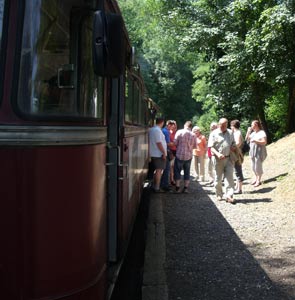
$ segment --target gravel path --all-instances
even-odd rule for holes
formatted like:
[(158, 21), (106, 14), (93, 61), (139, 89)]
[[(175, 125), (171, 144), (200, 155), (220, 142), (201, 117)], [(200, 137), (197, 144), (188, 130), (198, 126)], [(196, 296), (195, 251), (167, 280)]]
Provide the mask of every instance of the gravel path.
[[(235, 197), (237, 201), (237, 205), (228, 205), (224, 202), (215, 202), (216, 206), (243, 243), (265, 271), (273, 282), (289, 295), (289, 299), (295, 299), (295, 218), (294, 214), (295, 210), (295, 204), (294, 199), (289, 193), (288, 197), (281, 197), (276, 190), (282, 180), (289, 180), (285, 177), (289, 174), (284, 166), (278, 166), (270, 154), (268, 160), (265, 164), (265, 172), (263, 184), (257, 188), (253, 188), (249, 183), (252, 180), (249, 160), (245, 160), (244, 171), (247, 179), (244, 186), (244, 193)], [(207, 192), (209, 188), (204, 188)]]
[[(214, 188), (192, 181), (189, 195), (168, 194), (156, 195), (162, 203), (165, 223), (166, 249), (166, 261), (165, 266), (167, 281), (169, 300), (220, 300), (229, 299), (286, 300), (295, 299), (295, 220), (294, 216), (295, 208), (293, 186), (289, 187), (294, 177), (289, 178), (293, 173), (293, 163), (294, 157), (283, 157), (284, 161), (278, 160), (277, 149), (280, 145), (272, 144), (269, 149), (269, 155), (264, 165), (265, 171), (263, 184), (256, 189), (249, 184), (252, 178), (249, 159), (245, 157), (244, 168), (244, 174), (246, 178), (242, 194), (235, 197), (237, 203), (233, 205), (222, 201), (218, 203), (215, 199)], [(295, 135), (291, 144), (295, 146)], [(282, 185), (287, 188), (282, 190)]]

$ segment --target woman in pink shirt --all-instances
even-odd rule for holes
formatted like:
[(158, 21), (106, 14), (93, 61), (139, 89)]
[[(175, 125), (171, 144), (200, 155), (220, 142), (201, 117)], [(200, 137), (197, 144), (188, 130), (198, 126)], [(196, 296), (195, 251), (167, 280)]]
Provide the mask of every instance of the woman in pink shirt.
[(198, 180), (204, 182), (205, 180), (205, 159), (207, 148), (207, 142), (206, 138), (201, 132), (199, 127), (195, 126), (192, 131), (196, 136), (197, 144), (197, 148), (193, 149), (194, 165), (196, 176), (194, 180)]

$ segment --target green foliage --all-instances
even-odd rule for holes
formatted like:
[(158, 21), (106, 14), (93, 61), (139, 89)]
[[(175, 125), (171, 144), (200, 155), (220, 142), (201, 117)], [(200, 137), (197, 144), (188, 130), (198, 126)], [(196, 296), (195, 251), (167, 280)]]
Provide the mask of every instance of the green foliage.
[(124, 15), (128, 30), (130, 29), (132, 33), (130, 36), (131, 42), (139, 47), (138, 56), (138, 60), (141, 65), (141, 69), (144, 76), (149, 95), (161, 108), (164, 114), (168, 118), (174, 119), (182, 125), (186, 120), (190, 120), (200, 109), (200, 105), (197, 104), (192, 97), (192, 92), (191, 87), (193, 83), (193, 76), (190, 68), (193, 55), (190, 53), (187, 55), (179, 50), (179, 45), (173, 33), (166, 29), (168, 16), (164, 16), (161, 12), (165, 9), (165, 5), (161, 1), (153, 0), (134, 1), (126, 0), (120, 0), (119, 4)]
[[(174, 0), (120, 0), (119, 3), (125, 16), (132, 43), (139, 47), (140, 60), (150, 94), (163, 109), (165, 114), (181, 123), (190, 118), (206, 133), (211, 122), (223, 117), (242, 120), (242, 131), (248, 127), (252, 119), (260, 118), (270, 138), (278, 139), (288, 131), (295, 129), (295, 108), (295, 1), (291, 0), (280, 1), (276, 0), (188, 0), (184, 1)], [(290, 121), (286, 127), (286, 116)]]
[(286, 127), (285, 121), (287, 116), (288, 104), (287, 92), (283, 89), (282, 89), (275, 95), (266, 100), (266, 114), (268, 121), (269, 119), (269, 124), (270, 132), (271, 130), (273, 136), (273, 140), (276, 140), (280, 138), (285, 135), (285, 125)]

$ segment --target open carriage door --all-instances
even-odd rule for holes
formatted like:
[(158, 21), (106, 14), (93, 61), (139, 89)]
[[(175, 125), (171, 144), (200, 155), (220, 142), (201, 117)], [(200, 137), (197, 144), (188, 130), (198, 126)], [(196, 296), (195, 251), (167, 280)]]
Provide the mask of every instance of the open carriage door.
[(118, 229), (118, 178), (119, 176), (118, 171), (118, 167), (120, 156), (120, 147), (118, 143), (119, 139), (119, 79), (111, 79), (111, 94), (110, 111), (108, 131), (108, 197), (108, 218), (109, 222), (108, 229), (108, 237), (109, 259), (112, 262), (116, 262), (117, 258)]
[(110, 262), (116, 262), (118, 259), (118, 171), (118, 167), (120, 160), (119, 127), (120, 128), (119, 116), (120, 90), (120, 79), (124, 73), (125, 65), (124, 57), (125, 57), (123, 22), (121, 15), (105, 11), (104, 1), (99, 1), (98, 10), (94, 12), (93, 33), (93, 67), (96, 74), (105, 78), (107, 89), (105, 94), (109, 100), (106, 104), (108, 130), (107, 131), (107, 183), (108, 229), (108, 258)]
[(122, 238), (121, 234), (122, 210), (122, 198), (124, 197), (124, 193), (128, 193), (128, 190), (123, 190), (123, 186), (127, 186), (126, 182), (128, 177), (128, 164), (123, 161), (125, 148), (123, 132), (123, 119), (124, 97), (124, 77), (121, 76), (117, 79), (112, 79), (111, 90), (111, 99), (110, 120), (108, 130), (109, 143), (108, 151), (110, 164), (109, 168), (108, 185), (109, 199), (108, 203), (109, 207), (108, 211), (109, 221), (109, 259), (111, 262), (115, 262), (120, 259), (122, 252), (121, 246)]
[(125, 41), (123, 27), (123, 21), (120, 15), (112, 13), (105, 13), (104, 10), (95, 11), (93, 45), (94, 43), (94, 65), (95, 73), (108, 79), (107, 82), (110, 99), (107, 104), (108, 118), (108, 141), (107, 152), (108, 160), (107, 164), (108, 168), (108, 177), (107, 181), (108, 191), (108, 253), (110, 263), (118, 261), (118, 243), (119, 239), (118, 234), (119, 198), (119, 189), (121, 157), (120, 129), (122, 123), (122, 119), (123, 87), (123, 76), (125, 68)]

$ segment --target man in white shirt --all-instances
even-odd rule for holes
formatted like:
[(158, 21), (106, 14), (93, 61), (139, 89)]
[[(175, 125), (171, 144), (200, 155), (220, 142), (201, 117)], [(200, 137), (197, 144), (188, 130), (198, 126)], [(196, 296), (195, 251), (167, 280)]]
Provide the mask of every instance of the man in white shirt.
[(164, 124), (164, 118), (160, 117), (161, 118), (156, 118), (156, 125), (150, 129), (149, 134), (149, 155), (151, 159), (152, 164), (155, 170), (153, 180), (154, 178), (153, 186), (154, 192), (158, 193), (161, 192), (160, 187), (160, 183), (163, 170), (165, 169), (167, 156), (167, 145), (164, 134), (161, 130)]

